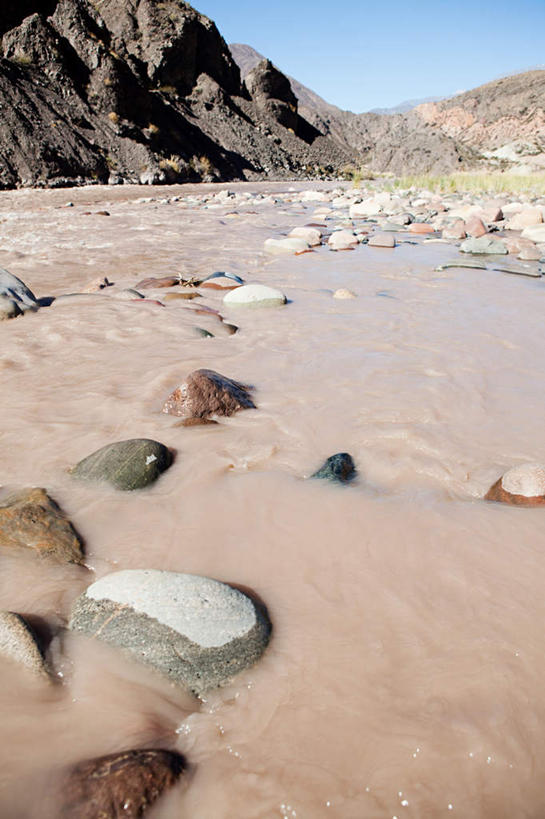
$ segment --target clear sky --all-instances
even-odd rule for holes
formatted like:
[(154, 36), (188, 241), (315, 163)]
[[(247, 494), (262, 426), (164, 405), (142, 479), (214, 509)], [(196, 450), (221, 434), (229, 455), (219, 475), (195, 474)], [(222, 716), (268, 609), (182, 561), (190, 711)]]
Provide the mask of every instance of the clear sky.
[(377, 107), (391, 107), (405, 100), (432, 96), (448, 96), (460, 90), (467, 90), (503, 75), (545, 64), (545, 0), (385, 0), (342, 0), (338, 3), (330, 0), (192, 0), (194, 7), (214, 20), (227, 42), (246, 43), (272, 60), (278, 67), (341, 108), (361, 112)]

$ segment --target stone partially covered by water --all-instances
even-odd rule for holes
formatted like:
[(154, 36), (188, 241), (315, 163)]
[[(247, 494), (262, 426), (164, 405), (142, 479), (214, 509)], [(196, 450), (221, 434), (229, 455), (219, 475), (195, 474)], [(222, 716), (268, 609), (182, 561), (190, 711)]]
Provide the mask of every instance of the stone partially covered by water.
[(214, 371), (206, 369), (199, 369), (191, 373), (186, 379), (168, 398), (163, 407), (163, 413), (189, 418), (207, 418), (214, 415), (223, 416), (230, 416), (239, 410), (256, 408), (250, 393), (252, 388)]
[(263, 653), (270, 639), (271, 625), (266, 611), (245, 594), (222, 582), (201, 576), (154, 570), (127, 570), (107, 575), (93, 584), (75, 602), (69, 628), (119, 647), (139, 661), (153, 668), (171, 680), (198, 695), (229, 682), (234, 675), (254, 664)]
[(23, 311), (21, 310), (17, 301), (9, 297), (0, 295), (0, 321), (6, 320), (21, 315)]
[(329, 457), (319, 469), (310, 476), (314, 479), (325, 479), (333, 482), (346, 483), (354, 479), (356, 475), (356, 470), (354, 462), (349, 453), (338, 453)]
[(297, 236), (280, 239), (267, 239), (264, 244), (264, 250), (271, 255), (281, 255), (298, 253), (307, 249), (309, 246), (306, 240)]
[(507, 249), (504, 243), (498, 239), (492, 239), (486, 236), (482, 236), (477, 238), (470, 238), (465, 240), (460, 246), (460, 251), (465, 253), (482, 254), (507, 254)]
[(286, 297), (280, 290), (266, 285), (258, 284), (248, 284), (240, 287), (227, 293), (223, 300), (224, 304), (229, 307), (275, 307), (284, 305), (287, 301)]
[(52, 498), (41, 488), (28, 488), (11, 495), (0, 504), (0, 548), (16, 548), (31, 549), (41, 557), (50, 557), (62, 562), (83, 563), (83, 549), (82, 542), (70, 522)]
[(80, 461), (71, 471), (72, 476), (80, 480), (105, 483), (109, 484), (120, 490), (133, 490), (142, 488), (156, 481), (160, 474), (171, 466), (173, 458), (171, 452), (165, 445), (150, 439), (130, 439), (107, 445)]
[(6, 270), (0, 268), (0, 295), (15, 302), (19, 308), (20, 312), (28, 310), (37, 310), (39, 306), (38, 302), (30, 289), (25, 285), (23, 281)]
[(143, 816), (149, 807), (165, 792), (176, 784), (186, 767), (185, 759), (179, 754), (171, 751), (158, 749), (141, 749), (120, 752), (81, 762), (73, 767), (60, 787), (60, 819), (137, 819)]
[(510, 469), (493, 485), (485, 496), (485, 500), (497, 501), (512, 505), (532, 507), (545, 505), (545, 465), (537, 463), (528, 463)]
[(0, 657), (5, 658), (41, 677), (48, 677), (48, 671), (43, 656), (36, 638), (31, 628), (19, 614), (7, 611), (0, 611)]

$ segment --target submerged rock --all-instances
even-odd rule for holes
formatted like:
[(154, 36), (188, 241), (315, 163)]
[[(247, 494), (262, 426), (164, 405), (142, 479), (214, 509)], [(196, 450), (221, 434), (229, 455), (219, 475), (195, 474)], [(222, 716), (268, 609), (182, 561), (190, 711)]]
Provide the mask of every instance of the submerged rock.
[(25, 285), (23, 281), (6, 270), (0, 268), (0, 296), (4, 296), (17, 303), (21, 313), (27, 310), (38, 310), (39, 304), (31, 290)]
[(251, 387), (235, 381), (212, 370), (200, 369), (192, 372), (187, 378), (168, 398), (163, 407), (162, 412), (180, 417), (197, 418), (207, 418), (213, 415), (230, 416), (241, 409), (247, 409), (256, 408), (250, 393)]
[(545, 465), (537, 463), (528, 463), (510, 469), (493, 485), (485, 496), (486, 500), (501, 502), (512, 505), (532, 507), (545, 505)]
[(9, 611), (0, 611), (0, 656), (14, 662), (39, 676), (44, 678), (49, 676), (44, 658), (32, 629), (20, 615)]
[(274, 288), (260, 284), (249, 284), (231, 291), (225, 295), (223, 301), (226, 306), (263, 307), (275, 307), (284, 305), (287, 300), (285, 295), (280, 291)]
[(142, 488), (154, 482), (171, 464), (173, 459), (170, 451), (165, 445), (150, 439), (131, 439), (107, 445), (96, 451), (78, 463), (71, 471), (72, 476), (80, 480), (107, 483), (118, 489), (127, 491)]
[(60, 819), (138, 819), (166, 791), (175, 784), (187, 767), (184, 758), (177, 753), (165, 750), (152, 749), (125, 751), (82, 762), (74, 766), (60, 788), (61, 798)]
[(120, 648), (137, 660), (151, 667), (171, 680), (198, 695), (229, 682), (234, 675), (251, 666), (260, 658), (269, 641), (272, 627), (265, 609), (239, 590), (219, 581), (195, 575), (153, 570), (127, 570), (107, 575), (93, 584), (75, 602), (69, 627), (74, 631), (79, 631)]
[(70, 522), (57, 505), (42, 488), (32, 488), (22, 490), (10, 496), (0, 504), (0, 548), (29, 548), (41, 556), (54, 558), (62, 562), (83, 563), (83, 547), (80, 539)]
[(175, 286), (180, 284), (180, 280), (179, 277), (162, 277), (158, 278), (150, 277), (138, 282), (135, 286), (136, 289), (163, 288)]
[(333, 297), (337, 299), (352, 299), (356, 298), (356, 294), (352, 291), (346, 288), (339, 288), (333, 293)]
[(377, 233), (370, 237), (368, 241), (368, 246), (374, 247), (393, 248), (396, 246), (396, 242), (394, 236), (388, 233)]
[(309, 477), (316, 479), (323, 479), (335, 482), (346, 483), (354, 479), (356, 475), (356, 470), (354, 462), (349, 453), (338, 453), (329, 457), (320, 468)]
[(292, 254), (299, 253), (309, 248), (309, 245), (305, 239), (296, 236), (280, 239), (267, 239), (264, 244), (264, 248), (267, 253), (274, 255)]

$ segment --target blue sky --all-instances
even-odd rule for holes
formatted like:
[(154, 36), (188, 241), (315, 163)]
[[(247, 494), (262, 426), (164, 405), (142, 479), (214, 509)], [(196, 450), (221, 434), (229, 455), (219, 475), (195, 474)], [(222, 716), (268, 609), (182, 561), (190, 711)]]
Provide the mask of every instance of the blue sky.
[(278, 67), (338, 106), (358, 112), (377, 107), (389, 107), (408, 99), (447, 95), (474, 87), (502, 75), (545, 64), (545, 0), (456, 0), (390, 0), (386, 2), (347, 0), (335, 3), (330, 0), (270, 0), (260, 3), (253, 0), (193, 0), (192, 5), (215, 21), (227, 42), (247, 43), (272, 60)]

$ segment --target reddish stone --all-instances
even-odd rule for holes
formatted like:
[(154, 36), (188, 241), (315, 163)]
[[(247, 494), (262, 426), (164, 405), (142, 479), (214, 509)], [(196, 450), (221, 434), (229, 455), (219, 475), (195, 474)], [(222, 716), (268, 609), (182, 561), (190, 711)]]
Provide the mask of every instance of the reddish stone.
[(136, 289), (162, 288), (175, 286), (179, 284), (180, 282), (179, 278), (174, 277), (153, 278), (148, 278), (141, 281), (135, 285)]
[(164, 750), (134, 750), (109, 755), (77, 764), (70, 772), (59, 791), (61, 795), (60, 818), (65, 819), (137, 819), (166, 791), (174, 786), (186, 768), (185, 759), (179, 754)]
[(296, 251), (294, 255), (297, 256), (299, 256), (308, 253), (312, 253), (315, 251), (311, 248), (309, 248), (300, 251)]
[(163, 407), (163, 413), (192, 418), (207, 418), (212, 415), (229, 416), (241, 409), (256, 408), (250, 394), (251, 387), (230, 379), (212, 370), (200, 369), (191, 373), (183, 384), (169, 396)]
[(463, 220), (459, 219), (454, 223), (443, 228), (442, 235), (443, 238), (451, 240), (461, 240), (465, 239), (467, 235), (465, 229), (465, 224)]
[(409, 232), (417, 234), (427, 234), (435, 232), (435, 228), (431, 225), (427, 223), (420, 223), (414, 222), (408, 226)]
[(474, 215), (472, 215), (466, 220), (465, 225), (466, 233), (470, 236), (474, 238), (479, 238), (483, 236), (487, 233), (487, 229), (480, 218)]
[(529, 507), (545, 506), (545, 496), (540, 496), (528, 497), (524, 495), (513, 494), (506, 491), (502, 485), (502, 478), (500, 478), (490, 489), (485, 496), (485, 500), (500, 502), (510, 505)]

